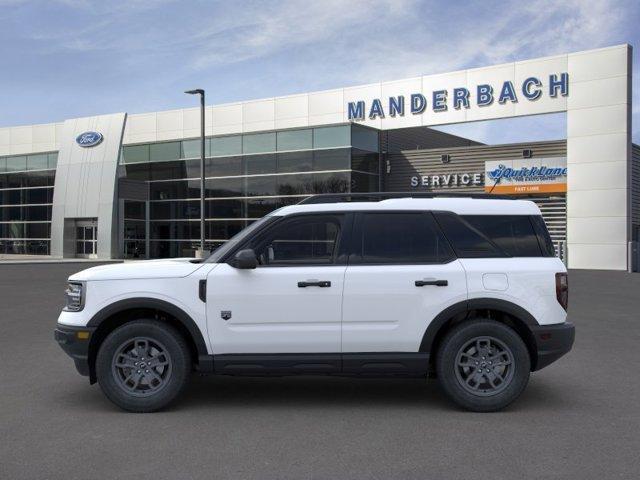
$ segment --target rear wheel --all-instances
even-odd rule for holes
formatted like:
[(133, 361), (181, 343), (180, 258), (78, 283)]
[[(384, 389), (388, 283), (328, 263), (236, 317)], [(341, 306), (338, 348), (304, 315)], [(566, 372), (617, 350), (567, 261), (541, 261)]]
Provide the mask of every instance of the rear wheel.
[(191, 361), (188, 347), (183, 337), (171, 326), (151, 320), (138, 320), (126, 324), (116, 329), (107, 336), (101, 345), (96, 360), (96, 373), (98, 382), (105, 395), (116, 405), (126, 410), (134, 412), (150, 412), (166, 407), (180, 394), (186, 384), (191, 368)]
[(436, 362), (437, 373), (441, 385), (447, 396), (464, 409), (481, 412), (494, 411), (504, 408), (517, 399), (527, 385), (530, 373), (530, 357), (525, 344), (516, 332), (508, 326), (492, 320), (479, 319), (464, 322), (451, 330), (445, 337), (438, 351)]

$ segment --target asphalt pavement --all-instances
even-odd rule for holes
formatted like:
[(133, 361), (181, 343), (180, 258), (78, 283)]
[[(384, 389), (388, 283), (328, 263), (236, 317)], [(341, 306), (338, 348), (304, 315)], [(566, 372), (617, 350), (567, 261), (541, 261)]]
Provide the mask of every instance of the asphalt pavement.
[(195, 377), (183, 396), (171, 410), (150, 414), (133, 414), (120, 411), (105, 398), (98, 387), (76, 373), (72, 363), (53, 340), (54, 325), (63, 301), (64, 282), (68, 275), (89, 264), (44, 264), (0, 265), (0, 479), (320, 479), (472, 479), (477, 480), (546, 478), (583, 479), (640, 478), (640, 275), (617, 272), (575, 271), (570, 272), (570, 319), (577, 325), (575, 350), (551, 366), (533, 374), (525, 394), (507, 411), (489, 414), (461, 412), (443, 397), (435, 380), (310, 377), (261, 378)]

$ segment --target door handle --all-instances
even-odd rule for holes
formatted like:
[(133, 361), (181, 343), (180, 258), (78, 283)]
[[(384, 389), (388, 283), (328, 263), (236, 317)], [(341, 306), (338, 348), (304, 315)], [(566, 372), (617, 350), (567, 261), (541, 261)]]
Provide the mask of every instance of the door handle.
[(424, 279), (426, 280), (416, 280), (415, 283), (416, 288), (417, 287), (428, 286), (436, 286), (440, 287), (444, 286), (448, 286), (448, 281), (446, 280)]
[(313, 286), (317, 287), (326, 288), (331, 286), (331, 282), (329, 281), (307, 280), (309, 281), (301, 281), (297, 284), (299, 288), (304, 288)]

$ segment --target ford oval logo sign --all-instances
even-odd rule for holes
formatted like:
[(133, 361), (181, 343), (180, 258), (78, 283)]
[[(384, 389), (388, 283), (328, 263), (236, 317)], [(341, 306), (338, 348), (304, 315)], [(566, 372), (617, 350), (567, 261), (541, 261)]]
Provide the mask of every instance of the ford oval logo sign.
[(99, 144), (103, 139), (103, 135), (98, 132), (88, 131), (90, 132), (85, 132), (81, 134), (76, 138), (76, 142), (79, 146), (84, 147), (92, 147)]

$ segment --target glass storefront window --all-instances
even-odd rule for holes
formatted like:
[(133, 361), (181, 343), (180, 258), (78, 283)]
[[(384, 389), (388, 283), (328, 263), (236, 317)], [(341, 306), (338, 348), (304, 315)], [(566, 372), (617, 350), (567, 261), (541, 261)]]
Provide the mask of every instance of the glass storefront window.
[(127, 179), (142, 181), (148, 181), (150, 178), (150, 167), (148, 163), (144, 163), (140, 164), (128, 164), (124, 167), (125, 169)]
[(360, 192), (364, 193), (369, 192), (374, 192), (379, 190), (379, 175), (374, 175), (356, 172), (351, 172), (351, 192)]
[(239, 232), (250, 223), (243, 220), (226, 220), (222, 221), (207, 221), (205, 225), (206, 231), (206, 238), (210, 240), (227, 240)]
[[(245, 195), (245, 187), (244, 185), (245, 179), (241, 177), (233, 178), (227, 178), (207, 179), (205, 183), (207, 197), (241, 197)], [(258, 179), (262, 177), (254, 177)]]
[(28, 155), (22, 155), (6, 157), (0, 157), (0, 173), (11, 172), (24, 172), (30, 170), (42, 170), (55, 169), (57, 165), (57, 152), (47, 153)]
[(123, 163), (127, 164), (130, 163), (136, 163), (149, 162), (150, 158), (150, 147), (149, 143), (144, 145), (140, 145), (124, 146), (122, 152)]
[[(214, 248), (254, 221), (285, 205), (299, 202), (302, 196), (320, 193), (378, 190), (378, 154), (368, 149), (377, 149), (377, 132), (365, 128), (354, 136), (363, 150), (351, 148), (352, 125), (343, 125), (207, 138), (205, 143), (206, 153), (205, 165), (206, 229), (205, 236), (209, 247)], [(149, 182), (149, 229), (145, 232), (145, 202), (125, 202), (125, 213), (123, 247), (126, 258), (190, 256), (199, 247), (200, 229), (200, 142), (198, 138), (181, 141), (123, 147), (122, 162), (127, 178)], [(6, 213), (10, 218), (23, 219), (28, 212), (17, 203), (18, 212)], [(355, 170), (376, 173), (372, 175), (356, 174)], [(38, 193), (37, 199), (43, 199), (44, 191)], [(40, 215), (36, 210), (28, 215)], [(0, 175), (0, 184), (6, 175)]]
[(49, 169), (53, 169), (57, 168), (58, 154), (54, 152), (55, 153), (49, 153), (48, 156), (48, 167)]
[(124, 200), (124, 219), (134, 219), (145, 220), (145, 202), (139, 201), (134, 201)]
[(205, 160), (205, 173), (207, 177), (217, 177), (241, 175), (243, 174), (243, 158), (239, 155), (234, 157), (224, 157), (209, 159)]
[(351, 160), (351, 167), (353, 170), (378, 174), (379, 170), (379, 154), (360, 150), (354, 148), (352, 151)]
[(306, 129), (302, 130), (293, 130), (277, 132), (277, 151), (298, 150), (309, 150), (313, 148), (313, 133), (311, 129)]
[(187, 176), (185, 161), (165, 161), (167, 162), (153, 163), (149, 166), (151, 175), (151, 180), (165, 180), (185, 178)]
[(200, 219), (200, 205), (199, 201), (176, 200), (176, 201), (150, 202), (150, 220), (167, 219)]
[(350, 126), (345, 125), (343, 126), (313, 128), (313, 149), (330, 148), (350, 146)]
[(27, 170), (44, 170), (48, 169), (48, 154), (38, 154), (36, 155), (29, 155), (27, 158)]
[(314, 156), (313, 161), (313, 170), (317, 171), (340, 170), (346, 170), (350, 169), (350, 153), (349, 149), (337, 149), (333, 150), (317, 151), (312, 152)]
[(163, 143), (155, 143), (150, 145), (150, 161), (154, 162), (161, 161), (178, 160), (181, 156), (181, 142), (165, 142)]
[(313, 160), (313, 151), (300, 151), (302, 152), (279, 153), (277, 156), (277, 164), (278, 162), (277, 171), (280, 173), (301, 172), (310, 171), (312, 170)]
[(246, 216), (248, 218), (254, 218), (258, 219), (266, 215), (276, 209), (282, 207), (282, 203), (279, 199), (270, 198), (266, 199), (251, 199), (246, 201), (246, 207), (247, 211)]
[(251, 155), (244, 157), (245, 168), (245, 172), (247, 175), (258, 174), (266, 174), (275, 173), (277, 169), (276, 164), (276, 154), (267, 154), (265, 155)]
[(233, 136), (228, 136), (211, 138), (211, 156), (216, 157), (222, 156), (237, 155), (242, 154), (242, 136), (238, 135)]
[(276, 176), (265, 176), (263, 177), (260, 176), (256, 177), (246, 177), (246, 192), (247, 196), (273, 196), (277, 194), (277, 189)]
[(206, 218), (244, 218), (246, 215), (244, 211), (244, 205), (242, 200), (207, 200), (205, 205), (206, 211)]
[[(193, 139), (191, 140), (185, 140), (181, 142), (181, 154), (180, 158), (200, 158), (201, 154), (201, 139)], [(205, 157), (211, 156), (211, 139), (205, 138)]]
[(276, 133), (261, 133), (259, 134), (249, 134), (243, 136), (243, 145), (242, 147), (243, 153), (261, 153), (276, 152)]
[(14, 172), (23, 171), (27, 170), (27, 156), (14, 156), (12, 157), (7, 157), (6, 160), (7, 164), (6, 165), (6, 172)]
[(352, 128), (351, 145), (355, 148), (371, 152), (379, 152), (379, 132), (376, 130), (359, 126), (353, 124)]

